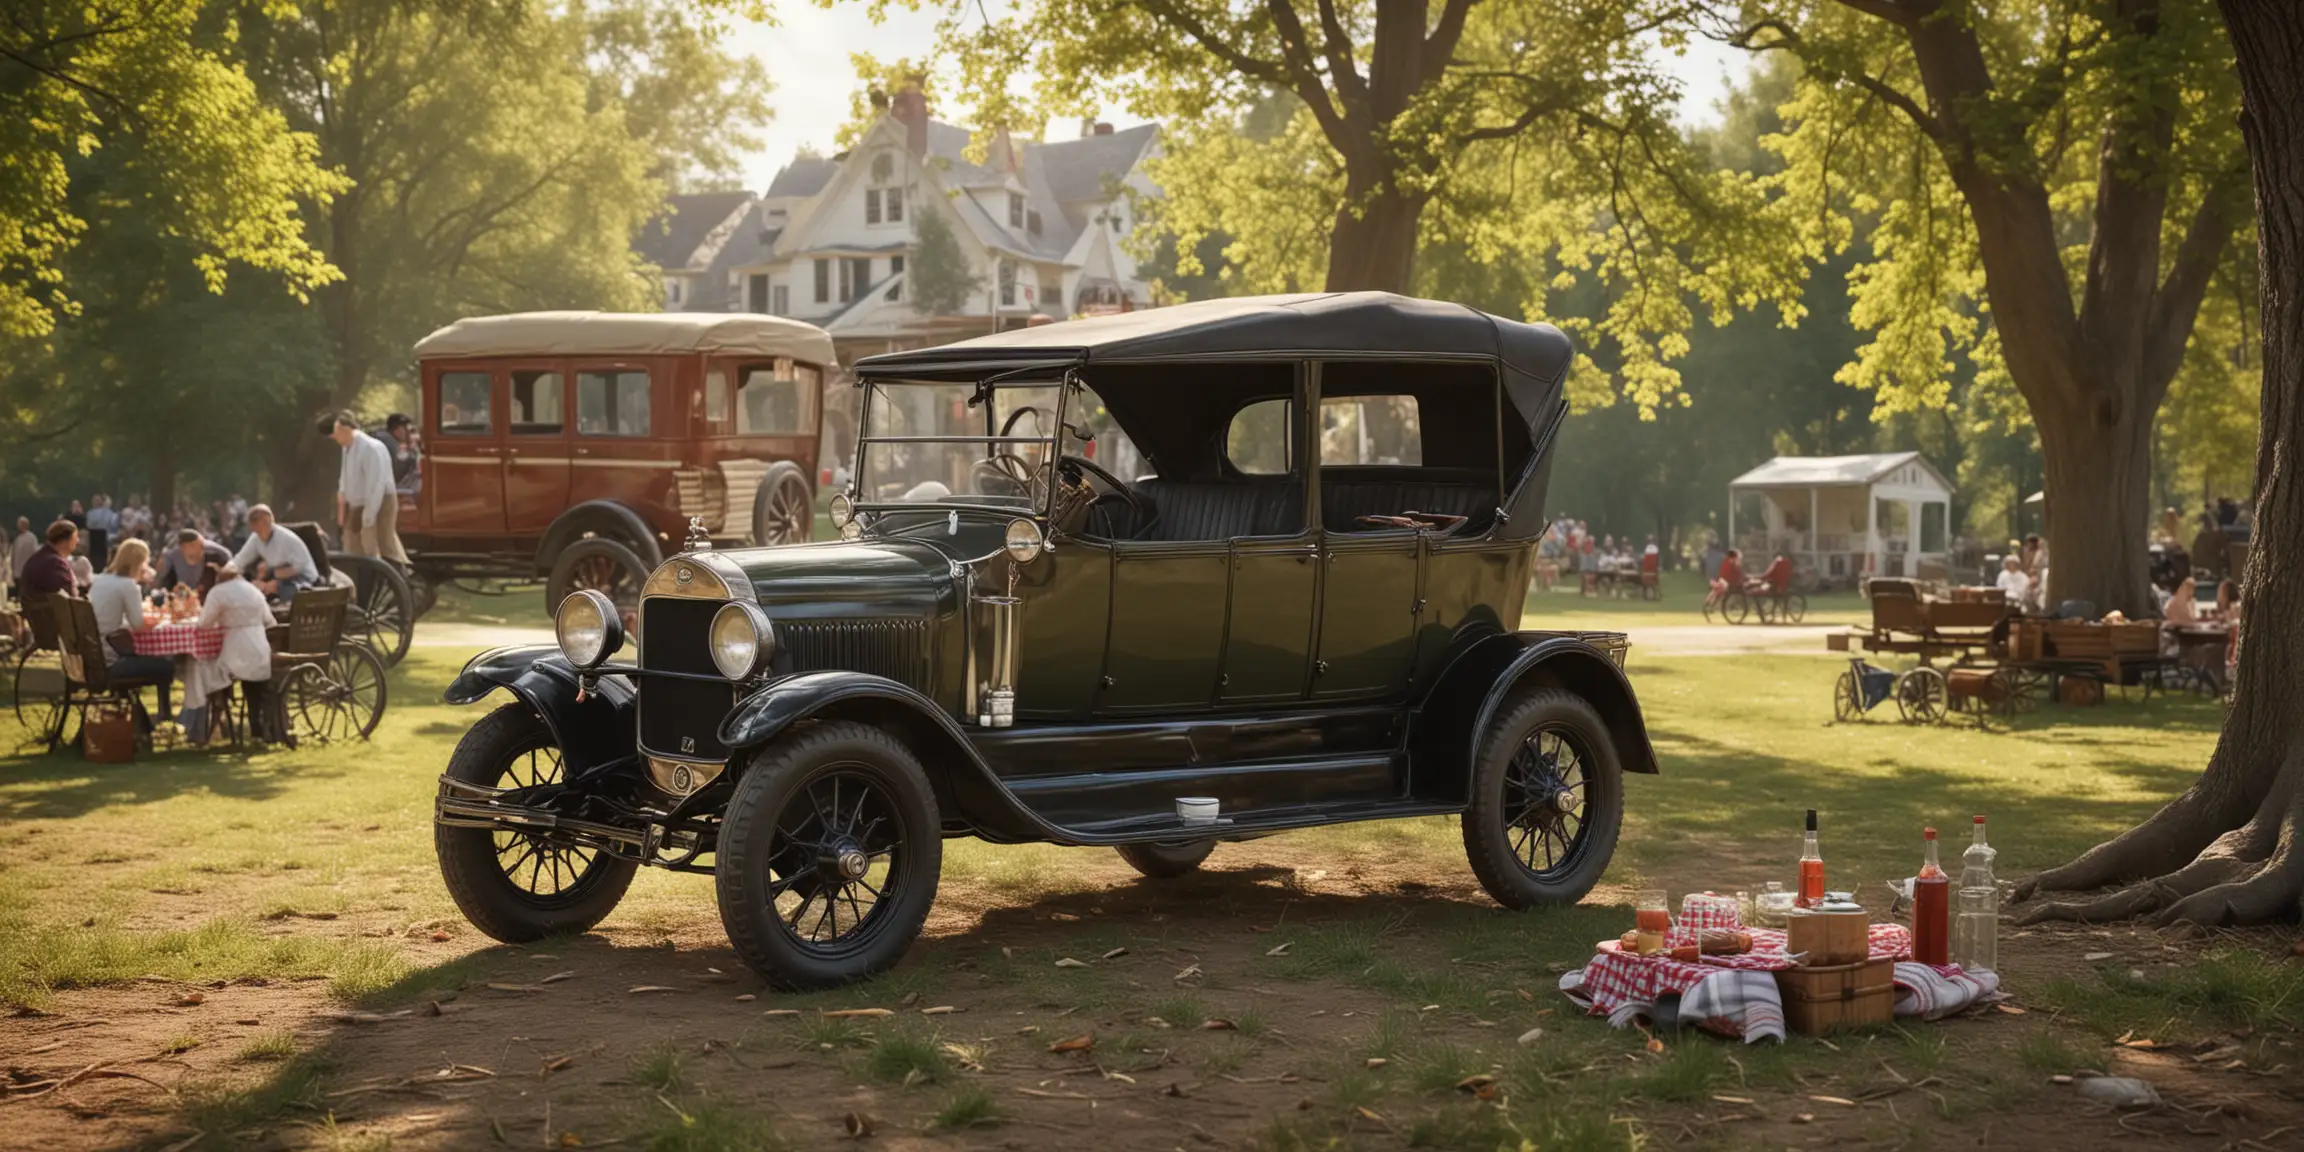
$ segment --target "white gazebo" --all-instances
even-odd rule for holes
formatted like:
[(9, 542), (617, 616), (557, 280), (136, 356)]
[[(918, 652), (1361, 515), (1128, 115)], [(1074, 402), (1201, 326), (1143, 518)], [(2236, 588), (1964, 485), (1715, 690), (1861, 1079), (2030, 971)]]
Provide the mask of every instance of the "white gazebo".
[[(1780, 551), (1825, 581), (1855, 580), (1865, 576), (1944, 578), (1948, 569), (1950, 483), (1917, 451), (1828, 457), (1778, 457), (1732, 480), (1728, 538), (1746, 553), (1746, 570), (1756, 571)], [(1748, 494), (1759, 498), (1763, 523), (1738, 530), (1736, 512), (1738, 499)]]

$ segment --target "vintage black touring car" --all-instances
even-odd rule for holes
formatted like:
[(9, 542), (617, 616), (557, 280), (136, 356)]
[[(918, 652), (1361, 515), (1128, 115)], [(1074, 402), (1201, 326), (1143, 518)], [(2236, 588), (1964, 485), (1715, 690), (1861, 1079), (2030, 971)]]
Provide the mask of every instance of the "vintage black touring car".
[(944, 836), (1110, 847), (1148, 877), (1193, 870), (1218, 842), (1353, 820), (1459, 813), (1471, 867), (1492, 897), (1513, 909), (1577, 900), (1594, 885), (1612, 854), (1623, 811), (1623, 773), (1657, 771), (1616, 635), (1520, 627), (1571, 346), (1556, 329), (1388, 294), (1354, 293), (1220, 300), (1024, 329), (858, 363), (863, 402), (853, 486), (832, 501), (838, 542), (714, 551), (700, 539), (649, 575), (639, 604), (635, 661), (615, 661), (627, 639), (616, 607), (591, 591), (570, 595), (557, 612), (558, 644), (486, 652), (465, 668), (447, 698), (470, 703), (504, 687), (516, 697), (470, 729), (439, 784), (436, 844), (450, 891), (477, 927), (506, 942), (586, 929), (610, 913), (640, 864), (713, 874), (725, 929), (744, 960), (776, 985), (814, 988), (888, 968), (918, 933), (937, 889)]

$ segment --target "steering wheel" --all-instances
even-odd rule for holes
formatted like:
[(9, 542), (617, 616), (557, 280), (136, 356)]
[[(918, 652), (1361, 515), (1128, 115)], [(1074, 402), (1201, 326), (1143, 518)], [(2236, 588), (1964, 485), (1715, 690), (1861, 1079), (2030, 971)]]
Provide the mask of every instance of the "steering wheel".
[[(1000, 486), (1013, 488), (1012, 494), (1025, 498), (1036, 506), (1042, 497), (1045, 482), (1042, 471), (1004, 445), (971, 467), (974, 480), (978, 492), (993, 494)], [(1004, 438), (1012, 436), (1017, 425), (1027, 414), (1033, 416), (1036, 424), (1045, 423), (1046, 416), (1040, 409), (1027, 405), (1013, 410), (1001, 425), (998, 435)]]
[(1150, 523), (1151, 517), (1148, 507), (1141, 496), (1130, 486), (1087, 458), (1067, 454), (1059, 457), (1059, 470), (1070, 469), (1091, 475), (1102, 482), (1111, 491), (1097, 497), (1098, 501), (1116, 497), (1128, 505), (1131, 525), (1139, 530)]

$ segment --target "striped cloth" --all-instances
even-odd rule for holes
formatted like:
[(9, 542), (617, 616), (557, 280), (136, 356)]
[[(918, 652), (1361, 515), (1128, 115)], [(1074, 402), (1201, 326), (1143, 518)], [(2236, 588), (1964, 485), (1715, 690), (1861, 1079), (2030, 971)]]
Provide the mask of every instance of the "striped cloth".
[[(1772, 972), (1794, 966), (1784, 953), (1785, 935), (1781, 930), (1752, 929), (1754, 951), (1740, 956), (1716, 956), (1694, 963), (1627, 952), (1607, 941), (1586, 967), (1563, 975), (1559, 988), (1591, 1015), (1605, 1015), (1616, 1028), (1650, 1016), (1659, 997), (1680, 995), (1680, 1023), (1751, 1041), (1785, 1038), (1784, 1012)], [(1900, 992), (1897, 1013), (1919, 1015), (1926, 1009), (1941, 1009), (1927, 1020), (1966, 1006), (1997, 987), (1983, 987), (1984, 972), (1972, 977), (1900, 961), (1895, 978), (1901, 988), (1906, 982), (1905, 968), (1914, 969), (1914, 1010), (1907, 1012)], [(1900, 924), (1873, 924), (1869, 929), (1870, 958), (1900, 960), (1910, 954), (1911, 931)], [(1962, 982), (1978, 991), (1961, 996)]]
[(132, 633), (133, 648), (137, 655), (156, 656), (188, 655), (202, 660), (216, 660), (221, 653), (224, 640), (224, 630), (217, 628), (203, 628), (191, 623), (168, 623)]

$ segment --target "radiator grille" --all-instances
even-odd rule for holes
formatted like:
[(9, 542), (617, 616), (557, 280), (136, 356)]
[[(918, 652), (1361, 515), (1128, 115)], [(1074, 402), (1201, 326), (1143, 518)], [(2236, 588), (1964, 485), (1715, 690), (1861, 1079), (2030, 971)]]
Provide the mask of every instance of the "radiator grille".
[(642, 604), (640, 664), (644, 669), (708, 675), (714, 679), (704, 681), (642, 676), (638, 684), (640, 745), (644, 751), (683, 759), (721, 761), (728, 755), (718, 736), (719, 726), (734, 704), (734, 688), (719, 677), (708, 651), (708, 624), (725, 601), (651, 596)]
[(866, 620), (808, 620), (777, 622), (778, 638), (793, 671), (850, 670), (885, 677), (916, 688), (924, 688), (927, 668), (926, 622), (915, 619), (870, 619)]

